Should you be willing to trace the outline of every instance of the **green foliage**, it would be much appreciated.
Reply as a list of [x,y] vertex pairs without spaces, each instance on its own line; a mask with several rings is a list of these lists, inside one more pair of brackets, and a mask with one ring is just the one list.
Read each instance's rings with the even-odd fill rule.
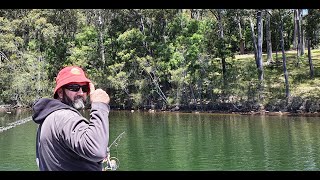
[[140,109],[143,105],[143,99],[144,99],[142,94],[140,93],[132,93],[131,95],[130,93],[131,99],[133,102],[132,106],[133,106],[134,109]]
[[119,35],[118,39],[119,43],[123,46],[122,47],[130,46],[132,47],[134,45],[140,45],[140,44],[143,39],[143,35],[140,30],[133,28],[135,29],[131,29],[127,31],[120,35]]
[[125,90],[127,88],[128,84],[128,76],[126,72],[120,71],[122,72],[118,72],[115,76],[108,76],[107,78],[110,82],[112,86],[112,88],[114,88],[118,90]]
[[185,25],[187,20],[187,16],[183,14],[180,14],[174,17],[173,21],[172,21],[168,23],[168,30],[169,34],[168,32],[169,39],[176,39],[176,36],[180,34],[182,31],[183,33],[184,25]]
[[94,27],[92,26],[84,26],[81,30],[81,32],[77,33],[75,36],[75,45],[80,47],[82,46],[89,45],[93,43],[96,43],[97,39],[97,33]]
[[181,63],[184,63],[184,58],[182,53],[180,52],[174,52],[172,55],[172,56],[169,61],[170,69],[176,69],[184,64]]
[[[257,71],[252,54],[235,56],[239,50],[239,30],[238,21],[241,22],[244,43],[246,52],[253,52],[250,27],[247,19],[253,10],[230,9],[222,10],[222,23],[224,31],[224,37],[220,38],[218,21],[214,15],[215,10],[202,10],[197,19],[190,18],[190,10],[156,9],[80,10],[76,9],[33,9],[29,10],[0,10],[0,50],[3,55],[0,60],[0,102],[22,105],[28,105],[35,99],[39,97],[51,97],[56,73],[65,65],[79,65],[85,69],[89,77],[97,86],[105,89],[110,92],[112,104],[119,107],[128,107],[141,108],[145,105],[156,104],[161,107],[178,105],[187,106],[205,104],[216,104],[222,102],[222,92],[228,101],[237,104],[255,103],[257,98]],[[294,67],[296,52],[287,52],[287,64],[291,94],[307,99],[320,97],[317,88],[319,73],[319,50],[313,50],[312,54],[315,70],[315,79],[309,80],[307,56],[301,56],[301,67]],[[266,103],[283,105],[284,91],[284,85],[283,70],[281,62],[281,53],[277,52],[280,63],[266,66],[264,94],[266,98]],[[280,13],[282,13],[284,22],[285,45],[288,50],[292,42],[293,19],[290,10],[272,10],[271,23],[271,34],[274,52],[279,44],[279,31]],[[312,47],[318,47],[319,23],[319,12],[310,10],[305,22],[307,36],[312,38]],[[221,58],[226,60],[226,77],[222,76]],[[105,62],[102,62],[101,45],[104,45],[104,52]],[[98,23],[98,10],[101,14],[103,24]],[[227,86],[223,83],[224,77],[227,82]],[[103,38],[101,44],[100,34]]]
[[320,18],[320,14],[319,9],[310,9],[308,10],[308,14],[305,18],[305,25],[306,37],[311,40],[311,44],[312,48],[314,48],[318,46],[320,40],[319,40],[318,36],[319,36],[318,32],[319,30]]
[[65,63],[65,65],[69,64],[70,65],[77,65],[83,67],[87,67],[90,61],[93,61],[93,57],[95,57],[96,52],[95,48],[97,43],[97,34],[93,27],[88,26],[90,27],[85,27],[81,30],[84,30],[75,35],[75,39],[73,44],[73,42],[69,43],[69,53],[70,55]]

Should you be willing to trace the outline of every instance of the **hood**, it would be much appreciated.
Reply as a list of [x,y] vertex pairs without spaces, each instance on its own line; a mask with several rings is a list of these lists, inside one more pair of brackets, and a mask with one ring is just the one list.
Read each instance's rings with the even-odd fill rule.
[[40,124],[43,122],[48,115],[57,110],[64,109],[68,109],[78,112],[77,110],[61,102],[60,100],[47,98],[42,98],[38,100],[33,104],[33,113],[32,118],[35,123]]

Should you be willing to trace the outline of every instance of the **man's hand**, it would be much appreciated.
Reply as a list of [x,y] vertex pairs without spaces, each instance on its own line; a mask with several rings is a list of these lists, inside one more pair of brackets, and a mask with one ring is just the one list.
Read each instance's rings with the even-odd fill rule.
[[104,90],[100,89],[95,89],[94,85],[91,83],[89,83],[90,91],[90,99],[91,103],[96,102],[102,102],[108,104],[109,104],[110,100],[109,96]]

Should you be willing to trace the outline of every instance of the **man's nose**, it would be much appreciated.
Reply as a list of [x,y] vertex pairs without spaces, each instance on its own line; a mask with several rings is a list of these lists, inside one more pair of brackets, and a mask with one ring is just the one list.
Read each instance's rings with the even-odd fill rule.
[[81,87],[78,92],[78,94],[83,95],[85,93],[81,90],[83,89]]

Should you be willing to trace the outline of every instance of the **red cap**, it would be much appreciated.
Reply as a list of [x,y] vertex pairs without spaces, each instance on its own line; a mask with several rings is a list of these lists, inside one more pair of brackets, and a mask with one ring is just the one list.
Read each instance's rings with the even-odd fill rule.
[[73,82],[77,83],[78,82],[86,82],[90,83],[91,82],[86,76],[84,72],[80,67],[76,66],[68,66],[64,68],[58,73],[58,74],[56,78],[56,86],[54,90],[54,96],[56,99],[56,91],[61,87],[65,85]]

